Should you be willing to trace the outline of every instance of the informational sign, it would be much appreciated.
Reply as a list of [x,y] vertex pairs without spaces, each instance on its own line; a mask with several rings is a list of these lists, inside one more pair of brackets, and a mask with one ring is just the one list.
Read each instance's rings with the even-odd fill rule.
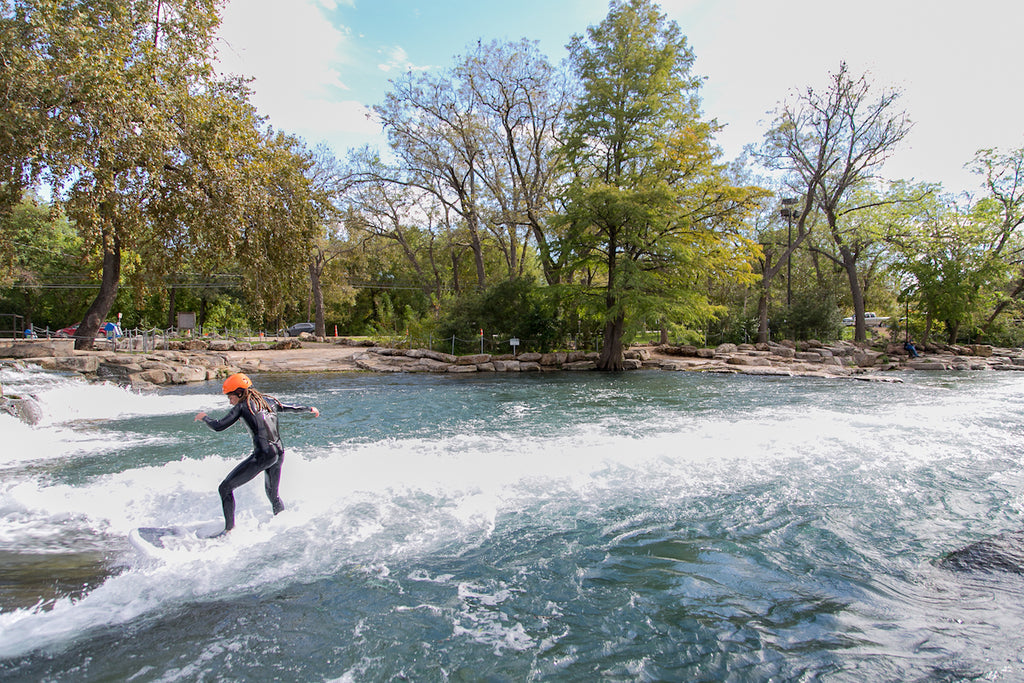
[[177,315],[177,327],[181,330],[194,330],[196,326],[196,314],[193,312],[179,312]]

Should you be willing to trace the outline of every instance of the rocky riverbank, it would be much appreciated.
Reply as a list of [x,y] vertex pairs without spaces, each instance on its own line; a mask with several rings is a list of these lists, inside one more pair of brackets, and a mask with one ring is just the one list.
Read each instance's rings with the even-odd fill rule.
[[[567,352],[456,356],[427,349],[403,349],[355,344],[346,340],[316,340],[307,336],[302,339],[259,343],[231,340],[172,342],[165,348],[151,350],[109,349],[74,351],[72,340],[24,340],[0,341],[0,358],[16,362],[32,363],[48,370],[74,372],[93,380],[106,380],[143,389],[211,380],[236,372],[418,372],[456,374],[487,372],[500,373],[596,370],[597,353]],[[899,344],[871,347],[845,342],[827,344],[811,341],[737,345],[725,344],[712,348],[666,345],[633,347],[626,353],[625,370],[650,369],[783,376],[840,377],[870,380],[899,381],[900,371],[971,370],[1024,370],[1023,350],[985,346],[926,346],[922,358],[910,359]]]

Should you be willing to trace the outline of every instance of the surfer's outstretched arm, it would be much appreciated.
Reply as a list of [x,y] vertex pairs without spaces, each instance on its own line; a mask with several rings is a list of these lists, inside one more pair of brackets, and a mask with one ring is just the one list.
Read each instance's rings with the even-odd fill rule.
[[311,407],[285,404],[275,400],[277,407],[277,412],[311,412],[314,417],[318,417],[320,413],[316,407]]
[[216,431],[222,431],[236,422],[240,417],[242,413],[241,403],[236,403],[224,417],[218,420],[209,417],[205,412],[201,412],[196,415],[194,421],[204,421],[208,426]]

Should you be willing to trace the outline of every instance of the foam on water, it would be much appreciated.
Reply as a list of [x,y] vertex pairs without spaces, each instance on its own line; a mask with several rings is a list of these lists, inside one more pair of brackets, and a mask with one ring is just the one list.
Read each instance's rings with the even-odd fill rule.
[[[1020,435],[1021,414],[1005,414],[1024,394],[1019,384],[994,385],[947,400],[943,387],[913,394],[913,400],[846,410],[831,404],[794,410],[768,402],[738,411],[726,409],[694,413],[674,409],[651,409],[640,426],[614,420],[564,425],[559,434],[542,436],[499,431],[447,433],[366,441],[357,438],[288,448],[281,493],[289,508],[273,518],[258,480],[237,490],[238,527],[227,537],[153,561],[135,554],[124,540],[131,529],[219,518],[216,485],[244,453],[227,456],[197,453],[157,465],[126,464],[122,470],[67,484],[16,469],[0,485],[0,548],[61,548],[62,538],[91,536],[115,550],[120,569],[79,599],[63,598],[47,609],[32,608],[0,613],[0,658],[74,640],[97,628],[121,625],[147,615],[168,614],[188,603],[225,600],[285,582],[313,582],[346,567],[387,578],[390,565],[452,548],[469,553],[520,516],[542,517],[550,526],[570,528],[579,520],[597,520],[612,547],[649,534],[659,521],[629,512],[631,501],[644,500],[645,509],[677,509],[686,500],[698,509],[725,496],[749,498],[734,515],[741,520],[743,506],[819,505],[833,532],[855,546],[864,529],[830,506],[832,497],[856,480],[883,517],[899,515],[910,498],[916,511],[966,505],[954,490],[941,500],[917,478],[988,469],[995,485],[1019,487],[1005,455]],[[102,423],[133,416],[180,415],[187,424],[193,411],[224,407],[217,394],[139,395],[121,388],[31,374],[21,378],[44,407],[45,421],[32,429],[0,414],[0,429],[22,447],[34,442],[43,460],[109,448]],[[457,606],[423,604],[415,609],[452,611],[454,637],[470,639],[500,654],[554,646],[540,641],[502,609],[515,595],[507,580],[469,581],[421,569],[405,579],[454,589]],[[944,532],[938,520],[931,530],[915,519],[921,537],[932,538]],[[533,408],[514,402],[507,412],[518,418]],[[607,509],[626,508],[622,518],[606,518]],[[1006,429],[992,430],[992,421],[1008,423]],[[797,533],[784,527],[767,533]],[[759,493],[770,483],[772,495]]]

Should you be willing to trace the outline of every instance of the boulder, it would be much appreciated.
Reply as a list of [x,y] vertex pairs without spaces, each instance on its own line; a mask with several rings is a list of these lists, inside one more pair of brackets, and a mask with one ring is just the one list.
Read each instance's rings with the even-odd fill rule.
[[451,364],[455,364],[457,360],[456,356],[427,349],[411,349],[405,353],[409,358],[424,358],[443,363]]
[[461,364],[457,364],[455,365],[449,366],[447,371],[450,373],[456,374],[473,373],[477,372],[477,365]]
[[855,365],[862,368],[873,367],[879,360],[883,354],[879,352],[865,349],[862,349],[855,352],[852,357]]
[[173,384],[183,384],[206,381],[208,377],[206,368],[190,366],[183,366],[176,369],[169,373],[167,377],[168,381]]
[[98,370],[100,363],[100,357],[92,355],[76,355],[78,356],[61,357],[55,358],[56,366],[58,369],[83,373],[86,374],[93,374]]
[[10,414],[29,425],[36,425],[41,421],[43,414],[37,400],[31,396],[9,396],[5,397],[0,397],[0,411]]
[[567,360],[568,354],[563,352],[555,352],[553,353],[544,353],[540,361],[541,365],[548,366],[562,366]]
[[169,372],[162,369],[152,368],[154,369],[149,369],[132,376],[133,386],[135,383],[135,377],[144,382],[149,384],[158,385],[168,384],[169,380],[168,376]]
[[906,363],[905,367],[915,370],[947,370],[951,367],[945,363],[932,358],[927,359],[913,360]]
[[585,371],[596,370],[597,366],[593,360],[577,360],[579,361],[570,362],[563,365],[563,370],[576,371]]
[[477,365],[483,363],[488,363],[492,360],[490,354],[474,354],[476,355],[462,356],[458,357],[456,364],[461,366],[472,365]]
[[770,366],[770,362],[767,357],[746,355],[735,355],[730,357],[726,361],[726,363],[731,365],[750,366]]
[[629,349],[624,355],[626,359],[638,360],[642,361],[651,359],[651,353],[649,349],[645,348],[640,348],[636,349]]
[[783,359],[791,359],[795,358],[796,352],[793,348],[781,345],[770,346],[771,353],[776,356]]

